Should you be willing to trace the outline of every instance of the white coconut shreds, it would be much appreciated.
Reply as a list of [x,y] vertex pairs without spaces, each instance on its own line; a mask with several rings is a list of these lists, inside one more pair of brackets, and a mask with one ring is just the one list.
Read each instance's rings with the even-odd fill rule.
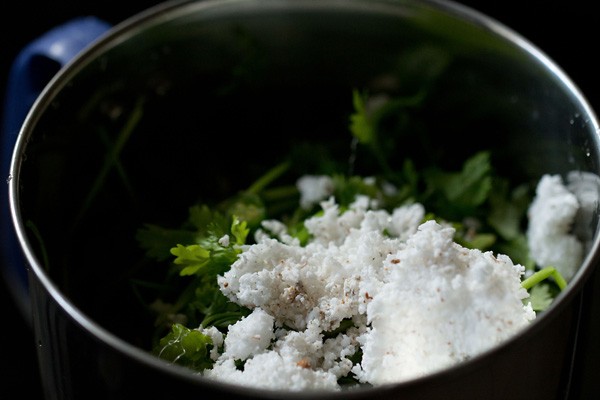
[[[224,342],[224,351],[216,360],[214,367],[202,373],[208,377],[254,387],[289,390],[326,389],[339,390],[338,379],[352,371],[359,380],[375,385],[418,377],[472,357],[511,336],[535,318],[535,312],[521,301],[529,295],[520,285],[524,267],[513,264],[509,257],[464,248],[453,242],[454,228],[431,221],[421,224],[426,210],[419,204],[403,206],[390,213],[372,208],[369,199],[361,197],[342,214],[333,199],[321,202],[323,213],[306,221],[305,226],[314,237],[303,247],[286,233],[284,226],[276,221],[267,221],[256,236],[257,244],[245,246],[237,261],[217,280],[222,291],[230,300],[254,310],[250,315],[230,327]],[[344,319],[352,319],[354,327],[324,340],[323,332],[333,332]],[[362,351],[362,363],[353,366],[349,358],[358,350]],[[242,370],[236,367],[236,360],[246,361]]]
[[386,257],[383,267],[388,273],[384,278],[384,284],[367,307],[367,314],[371,327],[359,340],[364,351],[362,363],[353,370],[360,380],[374,384],[391,383],[421,376],[470,358],[508,338],[536,317],[530,306],[523,306],[522,300],[529,295],[521,286],[520,276],[525,271],[521,265],[514,265],[508,257],[502,255],[495,257],[492,253],[466,249],[453,242],[454,229],[442,227],[433,220],[420,225],[417,233],[407,240],[407,246]]
[[332,177],[325,175],[305,175],[297,180],[297,186],[301,195],[299,203],[302,208],[307,209],[332,195],[334,188],[334,183]]
[[539,181],[536,191],[536,195],[530,206],[528,213],[529,223],[527,231],[527,236],[531,257],[541,266],[552,266],[567,280],[572,278],[582,261],[584,248],[582,243],[574,235],[570,233],[578,211],[580,207],[578,199],[564,184],[560,175],[544,175]]

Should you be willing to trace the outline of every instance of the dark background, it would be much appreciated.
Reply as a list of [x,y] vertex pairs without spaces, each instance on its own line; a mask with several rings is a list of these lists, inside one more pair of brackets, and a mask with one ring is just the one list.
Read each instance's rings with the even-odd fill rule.
[[[495,2],[480,0],[466,0],[461,3],[480,11],[519,33],[540,49],[560,66],[580,89],[595,110],[600,110],[600,95],[596,73],[599,68],[595,58],[598,52],[598,29],[600,25],[600,15],[592,9],[593,2],[582,0],[507,0]],[[109,0],[97,1],[81,0],[77,1],[57,0],[45,2],[30,2],[24,0],[20,2],[4,2],[0,8],[2,32],[0,36],[0,108],[1,112],[10,65],[21,49],[48,30],[75,17],[93,15],[114,25],[139,12],[158,3],[158,0]],[[17,309],[3,281],[0,287],[0,394],[0,400],[18,398],[42,399],[33,335],[26,321]],[[600,395],[600,370],[586,373],[588,389]],[[6,199],[2,198],[2,207],[6,207]],[[517,379],[519,366],[514,366]],[[4,182],[6,171],[0,179]]]

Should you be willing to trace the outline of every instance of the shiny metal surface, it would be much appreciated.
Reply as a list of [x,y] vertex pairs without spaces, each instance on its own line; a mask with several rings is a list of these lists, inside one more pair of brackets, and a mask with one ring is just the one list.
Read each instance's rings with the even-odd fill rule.
[[[113,284],[91,268],[80,276],[70,270],[49,273],[40,263],[40,253],[23,221],[35,220],[55,248],[70,244],[82,232],[66,232],[59,222],[70,217],[77,201],[86,195],[85,177],[93,157],[72,157],[79,150],[97,151],[82,136],[83,123],[70,119],[83,100],[92,96],[100,78],[105,88],[128,82],[125,90],[112,92],[118,106],[127,107],[139,93],[152,98],[162,107],[176,97],[181,103],[169,109],[176,116],[175,133],[190,131],[200,121],[184,118],[195,104],[210,80],[195,80],[199,70],[211,77],[229,66],[227,58],[218,58],[224,47],[234,59],[241,54],[233,39],[210,21],[230,17],[253,33],[272,53],[267,82],[274,94],[294,76],[291,87],[321,87],[330,102],[339,88],[372,81],[374,74],[389,68],[409,45],[439,51],[455,60],[454,74],[446,79],[431,114],[440,119],[431,126],[440,129],[439,148],[431,149],[442,154],[449,149],[460,152],[456,139],[465,132],[486,129],[485,136],[477,146],[494,146],[499,157],[512,157],[506,171],[520,178],[532,178],[547,170],[565,173],[574,169],[598,173],[598,126],[592,110],[566,75],[536,48],[514,32],[481,15],[451,3],[437,2],[344,2],[331,2],[333,12],[323,21],[327,1],[269,2],[233,2],[219,2],[173,3],[140,16],[119,27],[98,46],[75,61],[42,96],[24,126],[24,138],[19,142],[10,183],[13,217],[31,269],[36,335],[47,398],[74,398],[90,389],[120,399],[134,392],[166,393],[195,391],[227,397],[278,397],[284,394],[248,391],[197,380],[185,371],[165,366],[136,346],[135,339],[108,323],[115,315],[102,314],[114,304],[91,301],[85,282],[97,282],[91,290],[98,296]],[[584,285],[592,273],[598,244],[596,238],[589,258],[561,300],[530,329],[511,342],[460,367],[415,382],[343,395],[347,397],[380,396],[467,398],[500,398],[536,394],[553,397],[567,390],[570,380],[569,364],[579,326],[587,311],[581,307]],[[139,213],[146,218],[164,199],[159,197],[140,207],[133,202],[124,206],[111,197],[124,195],[117,188],[95,212],[99,215]],[[163,154],[165,141],[158,130],[150,135],[157,140],[138,143],[145,159],[163,159],[177,175],[180,166]],[[33,184],[49,171],[41,160],[50,154],[66,161],[63,169],[54,170],[46,180],[59,196],[50,200],[47,190]],[[322,32],[333,24],[340,27],[340,35],[328,36],[319,49],[305,39],[305,32]],[[527,385],[507,385],[515,380],[510,365],[534,363],[523,368]],[[219,145],[221,138],[197,138],[199,146]],[[164,165],[144,164],[144,172],[164,173]],[[78,367],[85,359],[96,360],[83,377]],[[54,139],[67,145],[55,153],[48,153]],[[353,36],[354,55],[347,52],[347,35]],[[371,39],[387,39],[381,49],[368,43]],[[58,249],[51,256],[68,260],[68,253]],[[146,199],[158,194],[151,187],[144,187]],[[365,22],[361,19],[365,9],[376,10]],[[149,120],[164,130],[174,124]],[[485,111],[476,118],[472,112],[475,104]],[[242,148],[253,147],[254,141],[242,141]],[[226,116],[224,109],[214,108],[215,115]],[[535,370],[540,364],[547,367],[542,375]],[[312,92],[298,92],[306,100]],[[226,127],[232,131],[240,127],[233,123]],[[132,228],[125,222],[116,230]],[[377,71],[373,71],[373,60],[378,59]],[[148,60],[143,66],[131,60]],[[180,203],[185,207],[190,201],[185,197]],[[348,28],[348,17],[357,23]],[[593,234],[599,216],[594,215]],[[178,96],[163,95],[171,90]],[[132,154],[132,163],[141,161]],[[127,315],[116,315],[119,322]],[[272,99],[263,99],[273,107]],[[454,95],[460,87],[461,97]]]

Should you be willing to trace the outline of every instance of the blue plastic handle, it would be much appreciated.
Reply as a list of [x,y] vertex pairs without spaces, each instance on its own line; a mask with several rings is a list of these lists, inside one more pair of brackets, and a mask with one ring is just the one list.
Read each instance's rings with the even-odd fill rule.
[[[56,27],[30,43],[17,55],[9,71],[3,115],[1,151],[0,156],[2,160],[2,172],[5,179],[9,179],[10,164],[16,140],[22,124],[35,101],[44,88],[56,73],[86,47],[112,27],[109,24],[95,17],[76,18]],[[29,319],[30,310],[27,274],[22,255],[11,220],[8,204],[8,184],[3,184],[1,190],[2,210],[0,232],[0,243],[2,247],[2,271],[9,289],[25,318]]]

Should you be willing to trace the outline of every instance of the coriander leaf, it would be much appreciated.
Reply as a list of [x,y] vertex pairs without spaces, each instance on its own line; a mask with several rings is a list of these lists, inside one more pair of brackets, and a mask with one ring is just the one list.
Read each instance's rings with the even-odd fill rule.
[[425,206],[447,219],[458,221],[466,217],[475,216],[485,203],[492,188],[492,172],[489,152],[482,151],[472,156],[466,160],[461,171],[456,172],[450,171],[443,171],[436,167],[431,167],[423,171],[423,178],[427,189],[424,196]]
[[528,243],[525,234],[519,233],[518,235],[510,240],[501,240],[496,244],[495,248],[497,252],[509,255],[513,262],[523,265],[528,270],[534,270],[536,265],[534,260],[530,256]]
[[144,227],[139,229],[136,234],[136,238],[141,248],[145,249],[147,257],[152,258],[158,261],[166,261],[171,255],[170,250],[173,246],[174,243],[189,243],[194,241],[195,234],[192,232],[184,230],[168,229],[155,225],[147,224]]
[[188,221],[193,227],[200,235],[206,235],[208,226],[211,224],[214,226],[218,226],[225,223],[226,218],[210,209],[208,205],[204,204],[196,204],[189,208],[189,212]]
[[465,247],[472,249],[478,249],[484,251],[489,248],[496,243],[496,235],[489,233],[481,233],[467,236],[456,236],[455,241]]
[[517,187],[509,194],[509,183],[506,179],[494,178],[494,190],[490,192],[490,210],[487,221],[505,240],[509,241],[518,237],[522,231],[522,223],[526,216],[526,212],[531,200],[528,186],[522,185]]
[[198,272],[198,270],[207,264],[210,256],[210,252],[196,244],[187,246],[179,244],[170,250],[172,254],[176,256],[174,264],[183,266],[179,274],[183,276],[192,275]]
[[524,302],[531,302],[532,309],[537,312],[543,311],[549,307],[553,300],[554,295],[550,292],[550,285],[546,284],[539,284],[532,287],[529,292],[531,297],[524,299]]
[[356,195],[367,195],[372,198],[376,198],[379,197],[380,189],[375,184],[375,182],[367,182],[364,178],[357,176],[347,177],[338,174],[333,176],[334,195],[339,205],[343,207],[347,207],[356,200]]
[[219,209],[227,216],[227,220],[226,231],[229,231],[229,225],[230,218],[234,215],[241,220],[245,221],[251,228],[255,228],[259,226],[261,221],[266,218],[266,207],[260,195],[249,192],[242,192],[237,195],[225,201],[219,205]]
[[350,117],[350,131],[355,138],[362,144],[368,145],[373,144],[376,140],[376,135],[374,125],[367,114],[366,103],[366,96],[364,96],[357,90],[353,90],[352,97],[355,112]]
[[236,240],[236,245],[240,245],[244,244],[249,233],[249,228],[248,230],[246,221],[241,221],[236,217],[234,215],[233,220],[231,227],[231,231]]
[[479,152],[467,160],[464,164],[462,171],[458,173],[450,173],[446,175],[446,179],[442,180],[439,184],[448,200],[454,203],[470,207],[474,207],[484,203],[491,188],[491,179],[490,174],[491,168],[488,152]]
[[155,354],[160,358],[199,371],[212,367],[213,362],[209,356],[209,349],[212,345],[212,339],[199,331],[187,328],[177,323],[172,325],[170,333],[161,339],[158,346],[154,350]]

